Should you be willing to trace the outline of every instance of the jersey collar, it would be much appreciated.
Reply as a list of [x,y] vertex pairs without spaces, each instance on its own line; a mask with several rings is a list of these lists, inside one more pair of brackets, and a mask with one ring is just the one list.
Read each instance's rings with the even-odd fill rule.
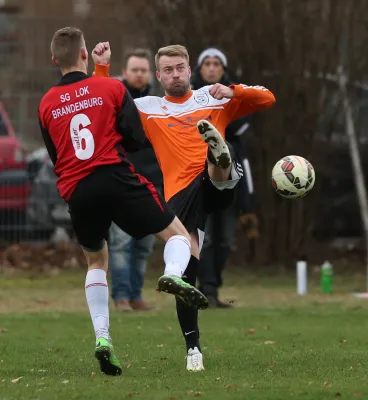
[[185,102],[192,96],[193,92],[191,89],[188,93],[181,97],[178,97],[164,96],[164,99],[170,102],[175,103],[181,104]]
[[60,80],[58,86],[66,85],[77,82],[79,81],[90,77],[90,75],[88,75],[80,71],[75,71],[65,74]]

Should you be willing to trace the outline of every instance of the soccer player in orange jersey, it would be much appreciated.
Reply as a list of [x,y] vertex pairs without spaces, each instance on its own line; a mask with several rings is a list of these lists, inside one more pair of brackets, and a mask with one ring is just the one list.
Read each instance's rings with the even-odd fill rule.
[[[198,90],[191,90],[190,81],[191,71],[187,49],[180,45],[172,45],[159,49],[155,57],[156,69],[156,76],[165,92],[165,97],[149,96],[135,100],[146,134],[154,149],[163,174],[164,182],[165,199],[190,233],[192,240],[191,259],[184,274],[188,283],[195,284],[197,275],[200,252],[203,243],[206,215],[215,209],[228,207],[233,199],[234,189],[243,172],[241,167],[234,158],[232,149],[224,140],[225,127],[233,120],[272,106],[275,101],[274,95],[268,90],[261,86],[232,85],[228,87],[220,84],[206,86]],[[199,371],[204,369],[199,337],[198,320],[198,310],[189,307],[177,298],[177,314],[187,346],[187,370]],[[96,65],[96,75],[109,76],[109,59],[105,58],[104,65]],[[98,45],[95,50],[102,57],[105,50],[103,45]]]

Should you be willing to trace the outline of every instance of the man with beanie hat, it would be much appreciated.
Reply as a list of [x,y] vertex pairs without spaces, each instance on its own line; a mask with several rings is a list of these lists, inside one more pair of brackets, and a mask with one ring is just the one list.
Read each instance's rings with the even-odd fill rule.
[[[234,202],[231,206],[225,209],[214,211],[207,220],[203,247],[201,253],[199,272],[198,276],[201,290],[208,298],[210,308],[230,308],[232,304],[220,302],[218,291],[222,284],[222,273],[230,252],[231,246],[235,238],[237,220],[241,214],[241,220],[250,224],[257,231],[257,221],[254,211],[254,198],[253,183],[244,141],[246,132],[250,126],[250,115],[231,122],[227,127],[225,132],[226,140],[233,146],[238,158],[242,162],[245,173],[238,185]],[[196,69],[191,79],[192,88],[197,89],[210,84],[220,83],[227,86],[234,83],[234,79],[230,79],[226,55],[217,48],[207,48],[199,55]]]

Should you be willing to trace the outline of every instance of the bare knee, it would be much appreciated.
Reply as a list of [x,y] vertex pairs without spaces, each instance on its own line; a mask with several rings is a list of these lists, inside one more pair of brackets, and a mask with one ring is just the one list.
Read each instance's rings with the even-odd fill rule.
[[108,268],[108,250],[106,242],[104,246],[100,251],[93,252],[91,251],[87,251],[87,250],[83,248],[84,255],[85,255],[88,266],[88,270],[97,269],[101,269],[107,272]]
[[190,241],[191,241],[191,237],[190,235],[184,226],[181,222],[177,217],[175,217],[171,224],[166,228],[162,231],[156,234],[156,236],[165,241],[165,242],[171,237],[175,235],[180,235],[185,237]]

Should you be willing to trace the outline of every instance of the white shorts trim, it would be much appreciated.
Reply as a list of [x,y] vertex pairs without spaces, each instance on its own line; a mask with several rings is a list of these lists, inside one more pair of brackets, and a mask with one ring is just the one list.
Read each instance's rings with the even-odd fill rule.
[[205,232],[197,228],[199,243],[199,251],[200,253],[203,246],[205,234]]

